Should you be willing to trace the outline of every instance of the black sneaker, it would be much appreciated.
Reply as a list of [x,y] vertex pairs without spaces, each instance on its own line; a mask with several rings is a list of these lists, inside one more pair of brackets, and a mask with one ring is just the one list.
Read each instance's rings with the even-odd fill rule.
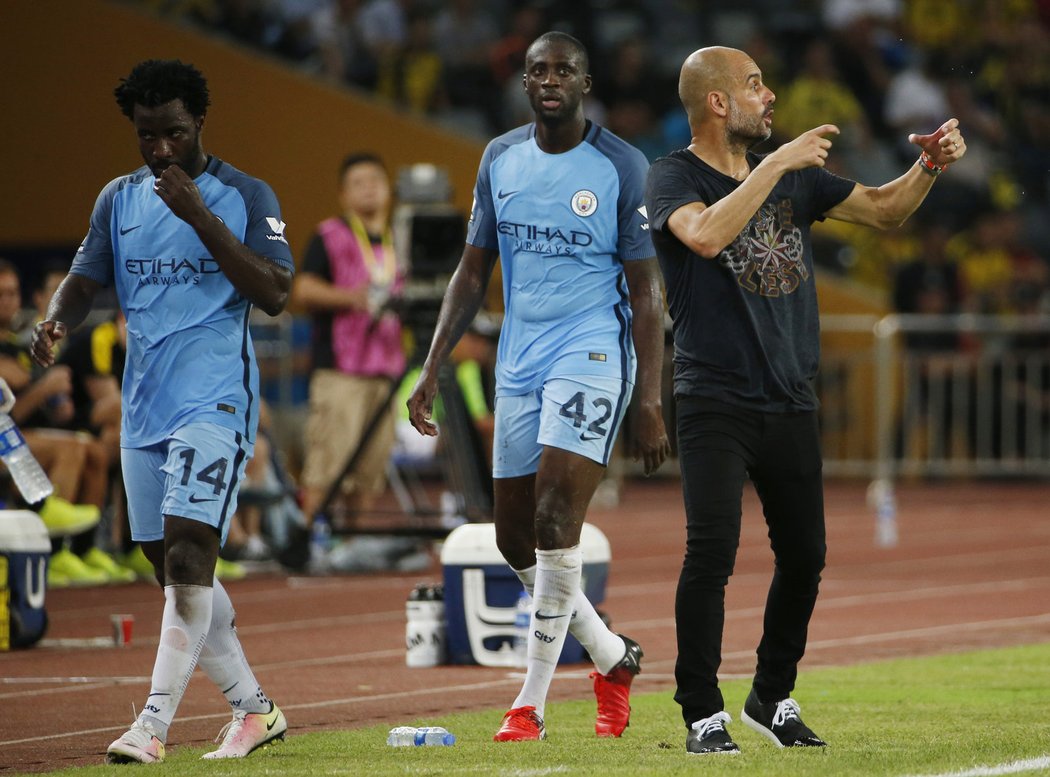
[[734,755],[740,752],[739,748],[731,738],[725,728],[725,724],[731,722],[731,718],[726,712],[719,712],[709,717],[692,723],[686,739],[686,749],[688,754],[702,755],[707,754],[723,754]]
[[800,706],[794,699],[788,698],[775,702],[761,703],[753,688],[745,702],[741,715],[743,722],[751,728],[767,737],[779,747],[825,747],[826,743],[804,724],[800,717]]

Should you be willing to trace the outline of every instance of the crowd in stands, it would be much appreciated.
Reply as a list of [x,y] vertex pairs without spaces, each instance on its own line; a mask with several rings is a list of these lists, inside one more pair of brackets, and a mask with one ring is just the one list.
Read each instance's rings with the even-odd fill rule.
[[[916,160],[907,133],[933,131],[945,116],[956,116],[966,132],[966,160],[943,175],[917,216],[901,228],[882,234],[836,222],[814,226],[815,258],[823,267],[885,295],[888,308],[907,313],[1050,314],[1050,48],[1050,0],[746,0],[687,3],[659,0],[583,2],[481,0],[130,0],[152,12],[281,59],[292,67],[477,137],[479,142],[532,119],[521,84],[525,49],[542,31],[556,28],[573,34],[590,49],[594,89],[587,98],[587,114],[642,150],[651,161],[689,143],[689,131],[677,94],[678,69],[687,53],[706,44],[742,47],[754,56],[776,96],[773,139],[759,153],[824,122],[840,126],[828,164],[832,170],[865,183],[890,179]],[[56,486],[56,495],[39,508],[55,538],[51,586],[149,577],[149,568],[125,532],[117,447],[122,322],[117,315],[94,321],[48,371],[32,370],[24,352],[27,332],[68,265],[33,278],[35,295],[22,298],[17,270],[4,262],[0,266],[0,373],[18,394],[17,419]],[[226,556],[267,560],[302,516],[289,496],[296,490],[282,467],[281,451],[268,448],[264,421],[253,468]],[[950,351],[966,348],[959,337],[929,335],[915,348]],[[227,560],[219,573],[238,577],[244,569]]]
[[926,227],[935,222],[948,230],[947,260],[958,268],[958,300],[948,312],[1009,313],[1050,308],[1047,207],[1050,202],[1050,3],[1046,0],[820,0],[677,3],[660,0],[560,3],[546,0],[136,0],[154,11],[284,58],[292,66],[474,134],[481,140],[532,119],[520,84],[525,48],[542,31],[559,28],[581,39],[590,51],[594,88],[588,99],[587,113],[654,159],[690,141],[677,94],[677,73],[684,56],[697,47],[714,44],[735,45],[753,53],[776,95],[774,144],[826,121],[841,126],[829,166],[862,182],[888,180],[915,160],[907,133],[933,131],[943,116],[958,116],[967,136],[967,160],[937,185],[919,217],[889,236],[845,228],[819,228],[818,260],[845,275],[891,294],[898,268],[923,259]]

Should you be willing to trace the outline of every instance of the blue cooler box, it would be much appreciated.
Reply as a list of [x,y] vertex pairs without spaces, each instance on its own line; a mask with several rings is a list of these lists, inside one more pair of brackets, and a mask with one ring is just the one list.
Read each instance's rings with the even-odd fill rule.
[[[459,526],[448,535],[441,552],[447,625],[448,662],[454,664],[479,664],[485,666],[509,667],[515,665],[513,646],[516,603],[523,588],[520,581],[501,555],[496,545],[494,523],[474,523]],[[595,606],[604,600],[610,560],[610,545],[604,534],[596,526],[586,523],[582,526],[581,547],[583,554],[582,589]],[[558,663],[577,663],[585,660],[585,651],[578,641],[569,634]]]
[[0,510],[0,650],[29,646],[40,640],[46,631],[48,622],[45,606],[46,578],[51,549],[51,543],[45,525],[36,513],[26,510]]

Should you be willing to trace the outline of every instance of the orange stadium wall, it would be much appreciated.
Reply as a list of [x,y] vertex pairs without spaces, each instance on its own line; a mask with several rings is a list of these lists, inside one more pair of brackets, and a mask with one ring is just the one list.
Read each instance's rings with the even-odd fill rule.
[[151,16],[130,5],[100,0],[11,0],[0,3],[0,23],[5,35],[0,51],[0,78],[7,105],[3,131],[4,182],[0,220],[0,247],[73,246],[83,238],[96,195],[109,180],[142,165],[131,125],[116,106],[111,91],[136,62],[149,58],[180,58],[198,66],[208,79],[213,100],[204,130],[204,149],[271,184],[281,201],[289,241],[298,260],[316,223],[334,213],[337,167],[348,151],[370,149],[384,157],[392,170],[417,162],[431,162],[449,169],[456,205],[467,211],[483,143],[454,135],[289,69],[275,59]]

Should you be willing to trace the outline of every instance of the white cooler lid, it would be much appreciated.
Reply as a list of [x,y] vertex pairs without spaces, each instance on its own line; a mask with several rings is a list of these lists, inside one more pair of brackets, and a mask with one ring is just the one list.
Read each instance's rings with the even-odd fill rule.
[[[498,549],[495,538],[495,527],[493,523],[468,523],[455,528],[445,540],[441,552],[441,564],[474,565],[506,564]],[[611,547],[605,535],[598,527],[585,522],[582,527],[581,538],[584,564],[609,562],[611,558]]]
[[28,510],[0,510],[0,552],[8,551],[19,552],[51,552],[51,544],[46,526],[36,513]]

